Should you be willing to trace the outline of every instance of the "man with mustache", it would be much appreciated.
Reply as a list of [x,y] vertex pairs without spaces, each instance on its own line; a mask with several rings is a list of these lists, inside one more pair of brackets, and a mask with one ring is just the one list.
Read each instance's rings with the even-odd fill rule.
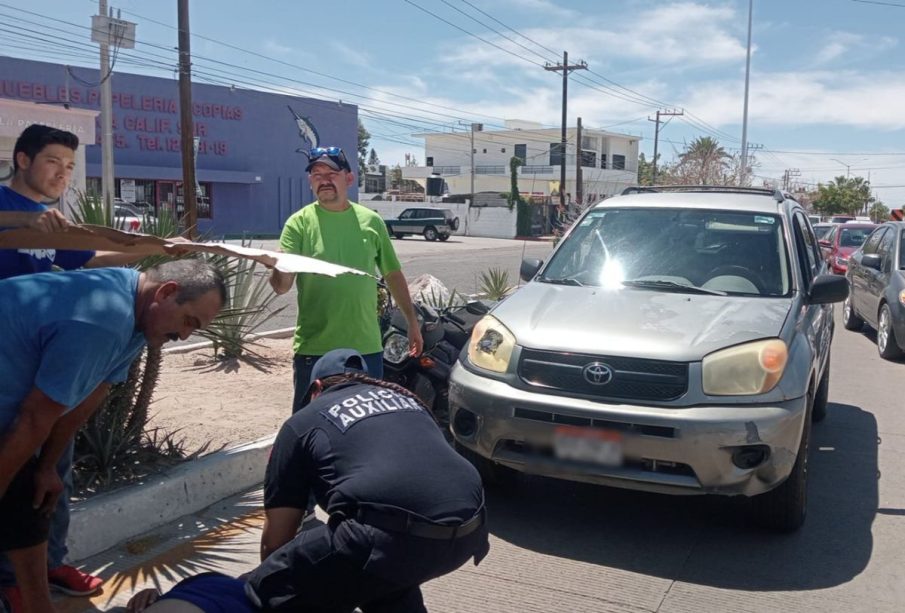
[[[17,139],[13,151],[14,174],[8,186],[0,186],[0,230],[6,227],[28,227],[44,232],[65,232],[71,224],[59,210],[43,203],[58,201],[67,189],[75,166],[79,139],[75,133],[40,124],[32,124],[23,130]],[[71,444],[62,454],[58,470],[65,487],[54,512],[48,545],[48,576],[53,589],[72,595],[85,596],[100,590],[101,580],[64,562],[68,552],[66,545],[69,523],[69,499],[72,488],[72,448]],[[141,257],[132,254],[83,250],[45,249],[0,249],[0,279],[35,273],[50,272],[54,267],[69,270],[129,264]],[[15,591],[12,569],[8,561],[0,554],[0,592]]]
[[[390,241],[385,222],[378,214],[348,199],[347,190],[354,184],[355,178],[344,152],[338,147],[316,147],[309,152],[309,184],[318,199],[287,218],[280,239],[282,251],[315,258],[372,273],[381,272],[393,298],[406,317],[411,355],[420,355],[423,344],[420,328],[401,266]],[[283,273],[274,269],[270,281],[276,293],[281,294],[290,290],[294,280],[298,280],[298,317],[293,345],[294,357],[294,385],[293,414],[299,409],[315,362],[330,350],[346,347],[354,349],[364,356],[371,377],[379,379],[383,376],[382,340],[377,315],[377,284],[372,277],[351,275],[329,278],[323,275]]]
[[47,540],[51,515],[63,485],[55,466],[80,427],[101,404],[113,384],[125,381],[131,363],[146,344],[156,348],[171,340],[188,338],[195,330],[207,327],[227,301],[227,291],[222,274],[197,259],[163,263],[142,273],[129,268],[109,268],[91,271],[57,272],[23,275],[0,281],[0,412],[0,549],[12,562],[18,588],[3,590],[12,611],[51,611],[47,565]]

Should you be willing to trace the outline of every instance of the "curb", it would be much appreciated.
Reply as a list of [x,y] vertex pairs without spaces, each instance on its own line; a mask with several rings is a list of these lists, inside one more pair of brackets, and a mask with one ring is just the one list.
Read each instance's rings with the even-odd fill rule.
[[102,494],[72,506],[70,527],[68,537],[69,557],[73,560],[84,559],[115,546],[133,537],[205,508],[223,499],[262,483],[265,469],[276,434],[252,442],[232,447],[177,466],[164,475],[153,476],[142,482],[107,494]]
[[[263,482],[264,473],[276,433],[249,443],[244,443],[177,465],[164,474],[150,476],[146,480],[106,494],[102,494],[71,506],[71,516],[67,542],[70,560],[81,560],[111,548],[133,537],[205,508],[223,499],[249,489]],[[263,338],[287,338],[294,335],[295,326],[247,335],[252,340]],[[163,349],[164,353],[180,354],[213,346],[211,340]]]
[[[285,328],[259,333],[252,333],[247,335],[247,339],[253,341],[260,338],[288,338],[294,335],[295,331],[295,327],[289,327]],[[180,345],[163,349],[161,353],[168,354],[176,354],[187,353],[199,349],[207,348],[213,346],[213,341],[203,341],[186,345]]]

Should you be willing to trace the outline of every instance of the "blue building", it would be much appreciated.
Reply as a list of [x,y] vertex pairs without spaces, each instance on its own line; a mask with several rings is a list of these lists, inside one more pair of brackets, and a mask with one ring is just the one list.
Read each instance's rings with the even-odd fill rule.
[[[337,102],[196,83],[192,89],[194,131],[197,138],[196,175],[202,193],[198,208],[198,231],[206,236],[278,235],[286,218],[313,199],[304,169],[312,132],[322,145],[340,145],[354,160],[357,150],[357,106]],[[155,209],[182,213],[182,174],[178,80],[115,72],[112,76],[115,179],[116,196],[127,202],[146,203]],[[3,122],[3,99],[34,102],[41,105],[93,110],[101,108],[98,70],[0,56],[0,118]],[[87,190],[100,192],[101,161],[100,128],[97,124],[95,143],[85,147]]]

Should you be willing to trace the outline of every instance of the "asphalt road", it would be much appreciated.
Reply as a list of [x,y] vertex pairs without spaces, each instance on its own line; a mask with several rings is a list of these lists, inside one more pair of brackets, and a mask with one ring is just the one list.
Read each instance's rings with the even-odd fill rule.
[[[717,497],[683,497],[648,494],[540,478],[526,478],[505,489],[488,489],[487,500],[492,551],[478,567],[469,564],[424,586],[425,601],[433,613],[615,612],[624,613],[820,612],[837,613],[897,613],[905,610],[905,411],[901,410],[905,389],[904,364],[880,360],[871,333],[845,331],[838,320],[838,309],[827,420],[814,426],[811,453],[808,519],[800,532],[781,536],[751,526],[741,502]],[[235,498],[233,512],[217,506],[204,517],[182,518],[177,527],[228,522],[187,551],[182,545],[166,557],[155,558],[155,565],[168,581],[173,570],[213,569],[236,574],[256,565],[259,517],[247,514],[260,506],[260,491]],[[517,247],[501,245],[484,255],[514,257]],[[423,266],[437,259],[431,252],[426,254],[405,253]],[[116,549],[95,564],[123,557]],[[163,534],[155,536],[163,543],[184,542]],[[439,260],[469,261],[468,254]]]
[[[871,332],[849,332],[842,327],[837,307],[828,418],[813,429],[808,518],[802,530],[792,535],[774,535],[751,526],[739,501],[710,497],[676,497],[639,493],[537,478],[526,478],[511,489],[487,492],[494,541],[492,553],[484,563],[428,585],[425,591],[433,611],[592,611],[651,612],[752,611],[905,611],[905,410],[905,363],[880,360]],[[551,244],[457,237],[444,244],[413,238],[394,242],[409,280],[426,271],[464,294],[475,291],[480,271],[503,266],[515,281],[522,256],[546,257]],[[292,326],[295,314],[289,310],[268,328]]]

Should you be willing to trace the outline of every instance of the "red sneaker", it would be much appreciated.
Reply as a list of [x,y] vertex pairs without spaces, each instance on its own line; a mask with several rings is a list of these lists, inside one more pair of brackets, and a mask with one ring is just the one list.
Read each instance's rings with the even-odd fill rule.
[[83,572],[75,567],[64,564],[56,568],[48,569],[48,579],[51,590],[55,590],[73,596],[87,596],[98,592],[103,582],[100,578]]
[[19,613],[23,610],[20,589],[16,586],[5,586],[0,588],[0,612],[9,613]]

